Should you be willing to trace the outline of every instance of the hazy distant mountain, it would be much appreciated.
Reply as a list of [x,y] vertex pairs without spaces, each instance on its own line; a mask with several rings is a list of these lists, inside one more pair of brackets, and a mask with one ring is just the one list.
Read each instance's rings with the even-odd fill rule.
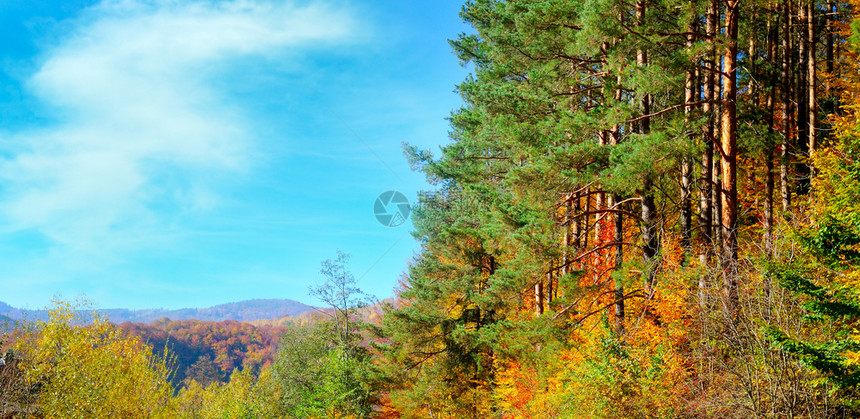
[[[255,299],[238,302],[223,304],[205,308],[187,308],[174,310],[154,309],[135,310],[121,309],[101,309],[97,310],[100,314],[106,315],[111,322],[118,323],[128,322],[149,323],[164,318],[175,320],[194,319],[206,321],[219,321],[228,320],[247,321],[267,319],[275,319],[286,316],[295,316],[313,309],[313,307],[296,301],[285,299]],[[0,301],[0,316],[5,316],[15,319],[47,319],[47,312],[43,310],[19,310]]]
[[11,306],[1,301],[0,302],[0,316],[16,319],[21,319],[22,311]]
[[[274,319],[265,319],[250,321],[251,324],[258,327],[288,327],[292,325],[301,325],[312,324],[324,320],[330,320],[333,313],[333,308],[316,308],[315,310],[305,312],[299,315],[292,315]],[[386,306],[399,307],[398,301],[390,297],[367,306],[361,307],[356,310],[355,316],[360,320],[364,322],[379,325],[384,314]]]
[[13,319],[6,316],[0,315],[0,333],[4,333],[12,331],[16,329],[17,322]]

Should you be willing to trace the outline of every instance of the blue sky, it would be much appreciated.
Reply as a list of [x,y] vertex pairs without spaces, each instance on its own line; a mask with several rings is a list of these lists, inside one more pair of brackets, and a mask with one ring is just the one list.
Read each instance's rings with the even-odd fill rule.
[[38,1],[0,0],[0,24],[5,29],[0,45],[0,300],[19,307],[40,308],[55,295],[71,299],[83,294],[99,307],[158,308],[198,307],[253,298],[289,298],[314,304],[307,287],[319,280],[320,261],[335,257],[337,248],[352,255],[351,268],[365,291],[388,298],[417,248],[410,234],[411,222],[395,228],[381,226],[373,216],[373,202],[381,192],[398,189],[414,201],[417,191],[428,188],[422,174],[411,172],[399,146],[404,141],[432,150],[447,142],[447,115],[462,103],[452,89],[466,76],[446,41],[467,29],[458,16],[462,1],[437,0],[422,2],[354,0],[316,1],[186,1],[172,0]]

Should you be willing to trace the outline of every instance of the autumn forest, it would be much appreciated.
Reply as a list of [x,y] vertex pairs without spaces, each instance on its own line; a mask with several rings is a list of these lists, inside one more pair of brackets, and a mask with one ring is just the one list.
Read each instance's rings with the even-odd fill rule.
[[[195,368],[176,373],[172,366],[182,349],[170,349],[166,332],[145,340],[142,331],[101,321],[83,327],[66,305],[55,307],[51,319],[1,338],[18,358],[0,369],[0,417],[377,417],[381,418],[858,417],[860,411],[860,94],[860,1],[748,0],[546,0],[468,0],[460,16],[474,30],[448,42],[471,75],[456,87],[465,104],[450,115],[450,141],[438,151],[403,144],[412,169],[424,173],[432,188],[421,193],[412,215],[420,250],[406,269],[393,299],[380,304],[359,290],[344,253],[322,263],[324,282],[310,291],[328,307],[311,320],[240,332],[256,339],[233,341],[242,357],[219,359],[215,348]],[[161,325],[159,330],[204,327],[188,321]],[[220,328],[252,327],[235,321]]]

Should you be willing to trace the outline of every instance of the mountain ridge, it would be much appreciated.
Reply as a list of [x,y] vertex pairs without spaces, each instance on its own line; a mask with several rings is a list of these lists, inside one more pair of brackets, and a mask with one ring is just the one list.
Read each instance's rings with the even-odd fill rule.
[[[234,320],[244,322],[258,320],[275,319],[287,316],[295,316],[314,309],[314,307],[294,300],[286,299],[252,299],[201,308],[183,308],[170,310],[160,309],[140,309],[136,310],[120,308],[85,310],[80,310],[88,312],[94,311],[107,317],[109,321],[119,324],[125,322],[149,323],[166,318],[173,320],[187,320],[192,319],[206,321],[215,321]],[[0,301],[0,316],[5,316],[15,320],[43,320],[48,318],[48,310],[35,310],[19,309]]]

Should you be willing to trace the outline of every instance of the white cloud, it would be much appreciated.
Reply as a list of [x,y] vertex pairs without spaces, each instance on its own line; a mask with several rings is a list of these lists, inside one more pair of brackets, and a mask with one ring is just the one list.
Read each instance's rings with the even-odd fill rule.
[[[57,124],[0,139],[0,147],[10,143],[0,164],[0,216],[6,230],[37,229],[60,247],[76,252],[97,253],[101,250],[140,247],[142,238],[156,236],[168,227],[170,217],[152,208],[167,201],[170,207],[193,211],[208,210],[217,205],[218,195],[206,181],[212,171],[241,172],[254,162],[254,141],[247,120],[211,83],[217,71],[252,56],[282,58],[294,52],[350,41],[357,27],[351,15],[341,8],[313,3],[234,1],[153,1],[107,0],[74,19],[54,46],[44,52],[38,71],[28,80],[27,88],[54,113]],[[164,183],[163,179],[177,177],[183,181]]]

